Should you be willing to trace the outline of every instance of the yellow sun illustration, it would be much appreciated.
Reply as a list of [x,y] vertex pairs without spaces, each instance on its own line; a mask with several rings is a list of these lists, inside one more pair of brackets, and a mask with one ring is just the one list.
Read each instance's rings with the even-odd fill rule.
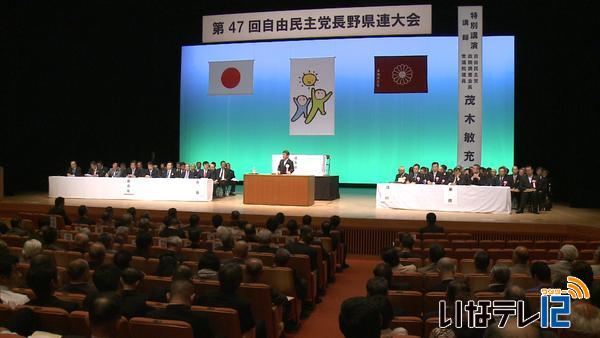
[[304,86],[314,86],[315,84],[318,80],[317,76],[318,74],[317,73],[313,71],[311,71],[302,74],[301,81]]

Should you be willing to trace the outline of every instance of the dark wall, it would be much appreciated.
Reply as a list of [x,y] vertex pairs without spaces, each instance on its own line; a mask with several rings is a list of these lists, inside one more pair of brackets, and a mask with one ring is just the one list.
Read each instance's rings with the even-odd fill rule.
[[[62,173],[70,159],[77,159],[84,167],[92,159],[112,161],[177,159],[179,148],[179,98],[180,46],[201,43],[201,18],[203,14],[271,10],[395,4],[409,2],[375,1],[210,1],[157,1],[118,1],[56,2],[15,1],[4,4],[0,12],[0,33],[2,37],[2,74],[8,90],[2,91],[0,165],[5,166],[8,192],[47,189],[47,176]],[[484,6],[484,34],[489,35],[516,35],[515,160],[518,165],[530,164],[548,166],[552,171],[556,200],[570,201],[573,206],[600,206],[595,194],[600,181],[591,171],[599,165],[596,116],[599,112],[596,92],[598,75],[598,46],[593,1],[485,1]],[[480,4],[478,1],[433,1],[433,35],[457,35],[456,6],[460,4]]]

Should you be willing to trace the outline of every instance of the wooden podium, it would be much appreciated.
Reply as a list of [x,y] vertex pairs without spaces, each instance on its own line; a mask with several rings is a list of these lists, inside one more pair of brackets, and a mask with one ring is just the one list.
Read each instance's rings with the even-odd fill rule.
[[310,206],[314,204],[315,188],[315,176],[287,175],[279,175],[247,174],[244,177],[244,190],[243,195],[245,204],[279,205],[300,206]]

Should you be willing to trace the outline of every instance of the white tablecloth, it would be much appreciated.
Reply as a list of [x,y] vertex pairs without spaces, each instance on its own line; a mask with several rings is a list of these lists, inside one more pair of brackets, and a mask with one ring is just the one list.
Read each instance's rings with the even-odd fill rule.
[[96,177],[79,177],[49,176],[49,197],[55,197],[93,199],[115,199],[169,201],[211,201],[213,193],[213,184],[211,179],[191,179],[139,178],[118,178]]
[[493,186],[473,186],[408,184],[386,183],[381,183],[377,185],[377,193],[376,202],[377,208],[391,208],[420,210],[443,211],[473,212],[488,213],[510,213],[511,209],[511,196],[509,187]]

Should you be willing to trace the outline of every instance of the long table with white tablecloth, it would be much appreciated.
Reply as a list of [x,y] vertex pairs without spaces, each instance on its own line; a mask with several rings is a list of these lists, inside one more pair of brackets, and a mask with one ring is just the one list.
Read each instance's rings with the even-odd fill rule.
[[471,212],[488,213],[510,213],[511,209],[511,195],[509,187],[495,186],[487,186],[437,185],[411,184],[388,183],[381,183],[377,185],[377,193],[376,202],[377,208],[386,208],[420,210],[443,211]]
[[49,176],[49,197],[56,197],[90,199],[114,199],[168,201],[211,201],[213,194],[213,181],[205,178],[198,179],[136,178],[81,177]]

